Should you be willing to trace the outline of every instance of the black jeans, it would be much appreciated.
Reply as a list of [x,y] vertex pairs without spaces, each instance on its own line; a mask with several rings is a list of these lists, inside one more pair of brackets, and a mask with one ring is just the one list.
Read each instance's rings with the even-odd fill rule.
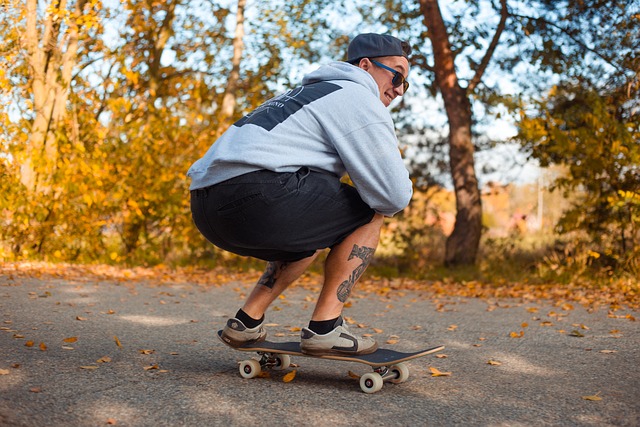
[[313,171],[303,167],[294,173],[280,173],[264,170],[249,173],[206,188],[191,190],[191,207],[193,219],[200,232],[213,244],[229,252],[270,261],[296,261],[313,255],[316,250],[334,246],[358,228],[370,222],[375,212],[363,201],[354,187],[340,182],[337,177]]

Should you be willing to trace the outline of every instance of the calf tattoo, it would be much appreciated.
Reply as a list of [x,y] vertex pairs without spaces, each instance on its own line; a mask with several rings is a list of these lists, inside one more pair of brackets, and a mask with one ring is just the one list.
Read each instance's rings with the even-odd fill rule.
[[286,269],[290,262],[283,262],[277,261],[275,262],[268,262],[267,266],[265,271],[258,281],[258,284],[266,287],[272,290],[278,277],[280,272]]
[[375,251],[375,249],[369,247],[354,245],[348,259],[350,260],[356,257],[362,260],[362,263],[354,269],[349,278],[340,284],[337,291],[337,297],[340,302],[345,303],[351,292],[355,284],[362,275],[368,266]]

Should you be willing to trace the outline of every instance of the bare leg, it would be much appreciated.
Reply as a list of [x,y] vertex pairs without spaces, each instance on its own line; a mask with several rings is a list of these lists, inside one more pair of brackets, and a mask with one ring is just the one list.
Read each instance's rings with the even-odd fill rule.
[[243,306],[243,311],[253,318],[259,320],[273,301],[292,283],[301,276],[301,275],[316,257],[319,252],[317,252],[310,257],[294,262],[269,262],[266,269]]
[[318,321],[333,319],[341,315],[345,303],[353,288],[368,266],[372,258],[379,241],[380,231],[384,221],[384,217],[377,213],[371,222],[357,229],[342,242],[331,249],[325,263],[325,281],[311,320]]

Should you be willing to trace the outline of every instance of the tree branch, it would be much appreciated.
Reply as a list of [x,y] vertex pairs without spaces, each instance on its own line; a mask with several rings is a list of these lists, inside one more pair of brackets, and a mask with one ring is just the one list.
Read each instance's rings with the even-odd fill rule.
[[480,82],[493,55],[498,44],[499,39],[505,28],[507,19],[509,15],[507,7],[506,0],[500,0],[501,7],[500,14],[500,21],[497,27],[492,40],[474,76],[467,87],[467,93],[472,93]]
[[616,63],[610,58],[606,57],[598,51],[591,48],[571,34],[568,30],[555,23],[549,21],[544,18],[540,17],[535,17],[517,14],[513,14],[509,16],[516,18],[525,19],[543,23],[554,28],[555,28],[564,34],[575,43],[580,46],[584,49],[594,54],[600,58],[619,71],[623,71],[623,67]]

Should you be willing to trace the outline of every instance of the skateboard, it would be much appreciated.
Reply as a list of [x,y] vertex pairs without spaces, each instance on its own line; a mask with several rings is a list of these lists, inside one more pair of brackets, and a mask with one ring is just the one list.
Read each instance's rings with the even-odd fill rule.
[[[306,354],[301,351],[300,342],[291,341],[287,342],[279,342],[264,341],[255,343],[251,343],[238,347],[230,347],[236,350],[246,352],[255,352],[260,356],[260,360],[248,359],[240,362],[239,369],[240,375],[244,378],[253,378],[259,375],[263,369],[283,370],[289,367],[291,362],[290,356],[297,356],[362,363],[372,367],[374,371],[360,376],[360,388],[366,393],[375,393],[381,389],[385,381],[397,384],[404,382],[409,378],[409,370],[404,362],[443,350],[445,346],[439,346],[415,352],[402,352],[386,348],[379,348],[371,354],[354,356],[344,355],[325,355],[321,356]],[[229,346],[221,337],[221,329],[217,334],[219,339],[224,343]]]

